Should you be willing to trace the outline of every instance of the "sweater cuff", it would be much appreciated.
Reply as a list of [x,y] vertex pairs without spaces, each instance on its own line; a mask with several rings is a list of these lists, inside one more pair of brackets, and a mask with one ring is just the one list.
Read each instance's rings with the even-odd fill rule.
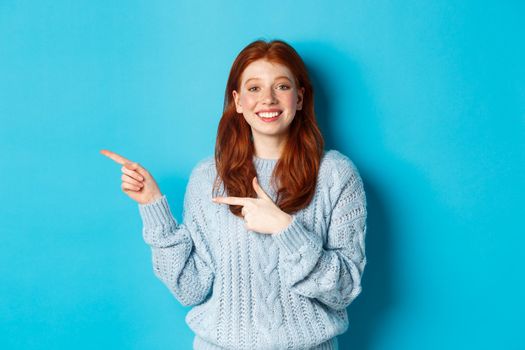
[[171,213],[167,199],[164,194],[162,197],[151,203],[145,204],[139,204],[139,211],[145,228],[152,227],[176,225],[176,221]]
[[305,228],[302,223],[298,220],[296,215],[292,215],[292,222],[286,228],[279,232],[273,235],[273,236],[278,243],[281,248],[288,254],[292,254],[298,252],[303,246],[307,245],[313,247],[317,247],[322,245],[321,238],[313,233],[312,233]]

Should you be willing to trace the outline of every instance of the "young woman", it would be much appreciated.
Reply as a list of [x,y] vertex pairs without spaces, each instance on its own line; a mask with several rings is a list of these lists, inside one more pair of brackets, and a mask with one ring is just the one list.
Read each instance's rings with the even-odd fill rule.
[[154,272],[166,285],[181,304],[194,306],[186,316],[186,322],[195,333],[194,349],[338,349],[337,336],[349,328],[346,307],[361,293],[361,279],[365,265],[366,201],[362,181],[354,164],[349,158],[335,150],[325,151],[323,139],[315,119],[312,86],[303,61],[294,49],[285,42],[277,40],[269,42],[258,40],[244,48],[233,63],[226,87],[224,111],[218,127],[215,154],[200,161],[193,169],[186,189],[182,223],[178,223],[171,213],[167,201],[149,172],[142,166],[107,150],[100,151],[122,165],[122,190],[137,203],[143,223],[143,237],[152,250]]

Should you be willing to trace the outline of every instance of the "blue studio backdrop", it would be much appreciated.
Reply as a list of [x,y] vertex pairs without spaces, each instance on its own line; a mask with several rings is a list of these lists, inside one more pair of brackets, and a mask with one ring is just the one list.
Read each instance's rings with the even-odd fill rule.
[[152,272],[150,250],[142,239],[138,205],[120,191],[120,166],[98,153],[102,149],[112,150],[144,165],[152,173],[167,196],[176,218],[180,221],[185,187],[192,167],[202,158],[213,154],[217,126],[222,110],[225,84],[233,59],[244,46],[256,39],[283,39],[294,46],[307,63],[315,89],[316,113],[329,149],[337,149],[354,160],[364,181],[368,200],[367,265],[363,278],[363,292],[349,307],[349,331],[338,338],[342,349],[386,350],[453,349],[525,349],[525,284],[523,276],[525,168],[525,49],[523,40],[525,7],[520,1],[274,1],[30,1],[0,0],[0,349],[191,349],[193,335],[183,319],[189,308],[182,307]]

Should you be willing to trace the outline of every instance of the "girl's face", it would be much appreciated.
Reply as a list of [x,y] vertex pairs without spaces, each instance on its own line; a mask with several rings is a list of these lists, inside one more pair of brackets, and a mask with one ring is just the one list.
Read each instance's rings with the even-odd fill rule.
[[254,138],[269,136],[281,137],[287,134],[288,128],[298,110],[302,110],[304,88],[298,89],[293,75],[286,66],[276,63],[272,63],[264,59],[260,59],[249,64],[242,74],[239,91],[232,91],[237,113],[242,113],[246,121],[251,127]]

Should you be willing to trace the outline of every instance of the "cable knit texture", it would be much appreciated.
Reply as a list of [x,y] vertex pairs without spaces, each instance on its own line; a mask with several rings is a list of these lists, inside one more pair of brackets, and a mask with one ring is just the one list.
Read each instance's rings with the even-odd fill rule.
[[[349,326],[346,308],[361,292],[361,280],[366,263],[365,248],[366,224],[366,200],[362,180],[353,162],[346,156],[335,150],[329,150],[323,154],[314,198],[307,207],[293,214],[290,225],[274,235],[262,234],[245,229],[243,220],[230,212],[227,205],[212,202],[212,187],[216,173],[214,157],[210,156],[199,162],[192,171],[185,193],[182,223],[178,223],[170,211],[166,195],[151,204],[138,205],[143,224],[143,238],[151,248],[154,274],[162,281],[182,305],[194,307],[186,315],[186,322],[195,333],[194,349],[337,349],[337,335],[344,333]],[[253,157],[260,186],[275,202],[276,192],[270,185],[270,176],[278,160]]]

